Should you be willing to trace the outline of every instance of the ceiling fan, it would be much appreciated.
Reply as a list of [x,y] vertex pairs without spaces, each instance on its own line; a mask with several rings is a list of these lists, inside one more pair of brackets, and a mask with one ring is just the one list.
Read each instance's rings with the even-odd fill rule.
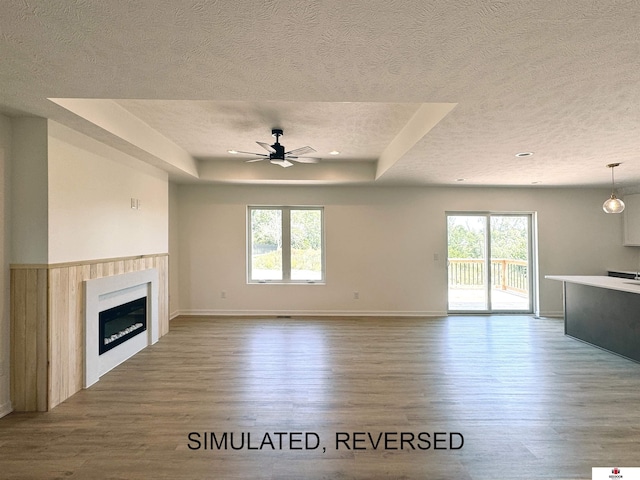
[[279,143],[279,137],[283,135],[283,129],[272,129],[272,135],[277,139],[273,145],[262,142],[255,142],[266,150],[269,154],[238,151],[234,150],[228,151],[231,153],[238,153],[258,156],[258,158],[246,160],[247,163],[251,163],[265,160],[269,160],[273,164],[286,168],[294,165],[291,161],[299,163],[305,163],[310,164],[319,162],[320,158],[302,156],[317,151],[309,146],[303,147],[289,151],[285,151],[285,147]]

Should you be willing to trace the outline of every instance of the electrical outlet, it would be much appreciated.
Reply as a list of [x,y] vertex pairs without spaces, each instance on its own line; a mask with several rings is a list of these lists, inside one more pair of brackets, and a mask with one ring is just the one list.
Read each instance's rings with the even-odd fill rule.
[[358,300],[359,298],[359,293],[358,291],[354,291],[353,294],[353,299]]
[[220,293],[220,297],[221,299],[225,299],[227,298],[227,294],[225,290],[222,290]]

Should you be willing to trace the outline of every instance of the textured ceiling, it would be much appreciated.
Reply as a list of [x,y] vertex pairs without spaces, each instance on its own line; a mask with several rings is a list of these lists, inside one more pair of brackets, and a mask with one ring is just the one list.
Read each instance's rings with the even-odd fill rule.
[[[511,0],[507,1],[441,0],[371,0],[310,2],[298,0],[179,1],[23,0],[0,2],[0,110],[8,115],[36,115],[50,118],[168,170],[178,181],[235,181],[295,182],[337,178],[339,168],[360,173],[343,178],[356,183],[520,186],[607,185],[611,178],[607,163],[621,162],[615,178],[623,186],[640,185],[640,3],[636,0]],[[333,148],[343,153],[326,161],[331,170],[319,165],[297,165],[290,169],[246,163],[225,153],[230,149],[259,151],[255,141],[271,142],[270,129],[284,128],[282,142],[289,149],[311,144],[324,159]],[[106,105],[93,99],[114,99],[121,114],[132,115],[154,132],[140,130],[140,142],[95,121],[106,117],[97,111]],[[171,155],[146,147],[141,136],[160,135],[194,160],[193,170],[177,166]],[[413,114],[426,104],[454,105],[421,131]],[[86,99],[88,103],[77,110],[46,99]],[[516,152],[534,151],[532,158],[515,158]],[[370,174],[351,163],[373,165]],[[381,156],[389,161],[384,169],[375,166]]]

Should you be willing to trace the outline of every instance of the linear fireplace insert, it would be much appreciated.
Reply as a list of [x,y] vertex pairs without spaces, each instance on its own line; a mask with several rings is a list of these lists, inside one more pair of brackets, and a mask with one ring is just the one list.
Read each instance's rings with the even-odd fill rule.
[[98,335],[99,353],[100,355],[123,343],[133,337],[147,330],[147,297],[143,297],[103,311],[99,313],[99,327]]

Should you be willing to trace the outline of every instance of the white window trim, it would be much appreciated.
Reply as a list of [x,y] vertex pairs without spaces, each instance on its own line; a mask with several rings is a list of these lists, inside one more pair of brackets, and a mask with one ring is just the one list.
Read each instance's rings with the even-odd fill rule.
[[[326,255],[325,234],[325,218],[323,206],[309,206],[259,205],[249,205],[247,208],[247,237],[246,262],[247,284],[254,284],[321,285],[326,285],[326,264],[325,259]],[[260,209],[267,210],[282,210],[282,260],[283,278],[276,280],[256,280],[252,279],[252,236],[251,211]],[[321,240],[322,244],[321,255],[321,279],[317,280],[297,280],[291,279],[291,236],[290,213],[293,210],[313,210],[320,211],[321,215]]]

